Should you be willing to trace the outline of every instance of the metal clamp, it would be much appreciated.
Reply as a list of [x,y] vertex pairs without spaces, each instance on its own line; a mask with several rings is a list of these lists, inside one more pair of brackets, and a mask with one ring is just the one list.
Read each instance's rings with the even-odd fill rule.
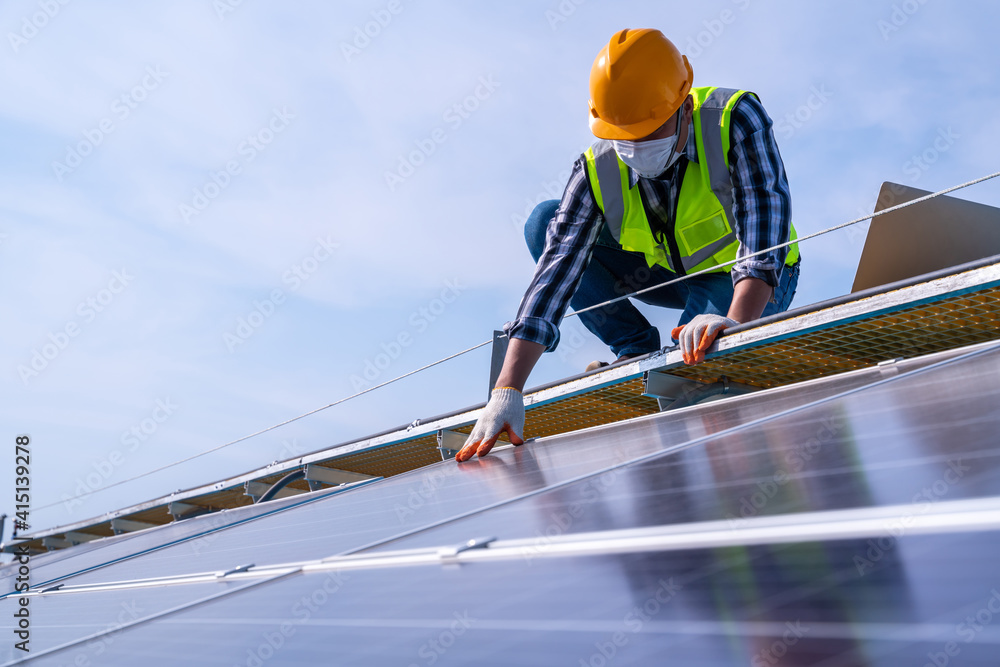
[[249,571],[248,570],[256,565],[253,562],[248,564],[244,564],[222,572],[217,573],[216,576],[218,578],[223,578],[232,574]]
[[451,547],[442,548],[438,553],[443,562],[454,562],[458,560],[458,556],[463,552],[475,549],[483,549],[487,548],[489,544],[497,540],[493,535],[488,537],[479,537],[471,539],[464,543]]

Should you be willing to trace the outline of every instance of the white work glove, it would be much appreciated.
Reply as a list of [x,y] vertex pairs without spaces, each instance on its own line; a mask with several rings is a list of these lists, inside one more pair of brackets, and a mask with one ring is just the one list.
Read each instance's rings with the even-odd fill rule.
[[719,333],[728,328],[740,324],[735,320],[715,314],[701,314],[694,317],[686,326],[674,328],[671,333],[672,338],[678,339],[684,362],[689,365],[697,364],[704,360],[706,350],[712,345]]
[[493,390],[489,401],[462,449],[456,456],[456,461],[461,462],[469,460],[477,453],[481,457],[487,455],[495,444],[500,434],[506,432],[511,443],[515,445],[524,444],[523,435],[525,416],[523,397],[520,392],[510,387],[500,387]]

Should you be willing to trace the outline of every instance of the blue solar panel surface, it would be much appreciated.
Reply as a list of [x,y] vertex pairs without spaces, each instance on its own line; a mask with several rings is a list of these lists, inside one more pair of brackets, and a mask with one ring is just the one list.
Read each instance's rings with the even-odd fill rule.
[[[886,529],[869,537],[660,551],[637,547],[629,553],[553,557],[544,553],[545,537],[642,526],[663,526],[722,519],[734,522],[852,507],[905,506],[901,519],[925,514],[942,502],[1000,497],[1000,350],[989,349],[892,378],[892,368],[865,375],[865,381],[819,381],[808,391],[772,392],[540,441],[467,466],[453,466],[421,503],[406,503],[431,477],[421,471],[219,532],[204,556],[172,568],[164,557],[183,544],[68,579],[67,584],[199,571],[246,562],[277,562],[332,555],[377,540],[370,552],[450,544],[488,533],[504,539],[537,537],[539,550],[506,560],[457,565],[414,565],[293,575],[201,603],[203,594],[179,594],[191,584],[127,590],[155,610],[181,598],[184,609],[120,631],[96,664],[287,665],[298,664],[389,665],[652,665],[912,665],[935,664],[995,665],[1000,651],[1000,597],[996,563],[1000,532],[959,530],[926,535]],[[38,614],[39,633],[51,626],[69,637],[66,620],[85,613],[94,592],[48,596],[52,621]],[[69,665],[77,646],[32,661],[40,665]],[[391,526],[363,525],[392,518]],[[101,603],[111,609],[115,592]]]
[[[548,437],[540,448],[530,444],[521,451],[531,452],[544,474],[514,468],[517,450],[458,467],[452,460],[407,473],[281,514],[269,516],[144,555],[139,559],[126,560],[67,579],[74,584],[140,578],[152,570],[163,576],[224,569],[249,561],[260,565],[322,558],[357,550],[450,521],[462,514],[482,510],[584,475],[678,446],[706,434],[706,424],[714,424],[715,431],[731,427],[851,388],[882,380],[880,371],[867,371],[727,401],[595,429],[580,435]],[[101,564],[101,553],[79,559],[89,567]],[[73,567],[69,562],[59,570],[60,577]],[[37,581],[47,581],[51,578],[42,570]]]
[[[119,535],[32,557],[32,586],[43,586],[71,574],[157,549],[169,544],[180,542],[187,543],[195,553],[213,541],[213,535],[223,529],[319,500],[371,482],[362,482],[279,499],[269,502],[211,513],[141,531]],[[0,571],[0,591],[4,594],[13,593],[15,572],[12,566]]]

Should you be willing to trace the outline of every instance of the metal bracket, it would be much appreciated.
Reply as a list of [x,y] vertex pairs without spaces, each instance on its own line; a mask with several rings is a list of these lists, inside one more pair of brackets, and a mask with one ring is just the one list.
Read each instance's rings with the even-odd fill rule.
[[58,538],[53,536],[42,537],[42,546],[46,548],[49,551],[67,548],[75,545],[71,540]]
[[643,376],[644,390],[643,395],[656,398],[661,412],[691,406],[711,398],[726,395],[741,395],[761,390],[757,387],[731,381],[725,376],[721,376],[718,382],[708,384],[684,378],[660,371],[645,371]]
[[117,535],[127,532],[133,532],[155,527],[159,524],[155,524],[127,519],[121,518],[115,518],[110,521],[112,531]]
[[[272,485],[261,482],[253,481],[247,481],[244,485],[244,494],[252,498],[256,502],[261,497],[270,489]],[[278,491],[272,499],[278,499],[307,493],[307,491],[286,486]]]
[[457,561],[459,554],[474,549],[483,549],[487,548],[489,544],[497,540],[496,536],[488,536],[486,537],[480,537],[471,539],[464,543],[451,547],[442,548],[438,553],[442,561],[446,563]]
[[174,521],[178,521],[212,512],[212,508],[176,501],[167,504],[167,511],[172,517]]
[[373,479],[375,476],[322,466],[314,464],[307,464],[305,468],[305,479],[309,484],[311,490],[318,490],[320,484],[331,486],[340,486],[346,484]]
[[438,430],[437,437],[438,448],[441,454],[442,460],[447,460],[455,457],[464,445],[469,435],[450,430]]
[[487,400],[489,400],[490,396],[500,374],[508,347],[509,339],[503,331],[495,330],[493,333],[490,378],[487,394]]

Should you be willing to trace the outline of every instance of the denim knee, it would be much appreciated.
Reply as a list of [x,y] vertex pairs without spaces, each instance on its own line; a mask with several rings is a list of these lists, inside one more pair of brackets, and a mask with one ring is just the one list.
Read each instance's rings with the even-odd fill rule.
[[524,233],[527,246],[533,258],[537,262],[544,249],[548,224],[553,217],[559,204],[559,200],[550,200],[542,202],[535,207],[525,224]]

